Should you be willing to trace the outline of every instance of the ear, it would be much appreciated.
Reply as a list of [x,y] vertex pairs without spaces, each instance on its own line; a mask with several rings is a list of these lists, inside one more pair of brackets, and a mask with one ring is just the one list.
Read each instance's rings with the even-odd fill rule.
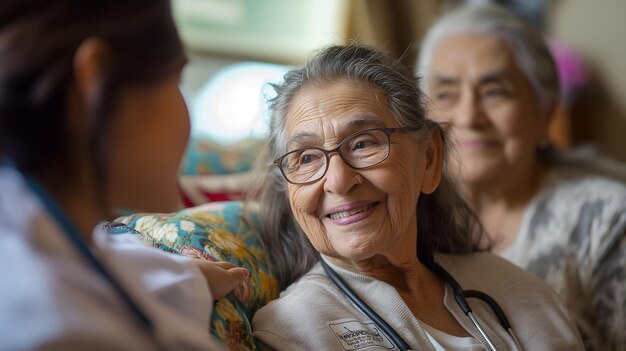
[[92,121],[90,120],[91,110],[96,107],[95,103],[100,93],[101,83],[108,54],[108,48],[102,40],[95,38],[88,38],[81,43],[74,54],[72,70],[73,76],[73,82],[69,90],[67,105],[67,132],[75,154],[76,162],[86,158],[85,149],[86,144],[91,136],[90,132]]
[[440,182],[442,174],[443,154],[442,138],[441,137],[440,130],[437,128],[432,131],[427,141],[425,152],[426,158],[426,163],[423,178],[422,176],[421,192],[425,194],[430,194],[436,190]]
[[87,105],[94,100],[99,92],[100,82],[108,54],[109,49],[105,42],[97,38],[88,38],[81,43],[75,53],[73,64],[73,68],[75,83],[79,99],[82,101],[83,105]]

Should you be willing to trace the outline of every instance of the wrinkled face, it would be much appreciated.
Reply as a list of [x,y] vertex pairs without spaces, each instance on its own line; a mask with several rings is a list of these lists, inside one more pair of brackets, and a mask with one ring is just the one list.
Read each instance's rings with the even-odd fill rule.
[[107,153],[110,171],[108,182],[108,194],[113,208],[137,210],[151,212],[169,212],[179,208],[179,196],[177,184],[177,178],[180,162],[189,137],[189,120],[188,111],[179,89],[180,72],[176,72],[160,82],[147,86],[126,89],[121,95],[111,129],[112,141]]
[[[438,182],[438,172],[431,171],[441,165],[431,161],[427,155],[436,154],[437,150],[431,150],[436,145],[428,140],[419,140],[405,133],[393,133],[391,137],[390,155],[384,162],[366,169],[354,169],[347,165],[337,153],[331,154],[328,171],[319,181],[306,185],[288,184],[288,195],[293,214],[315,248],[321,253],[335,258],[355,261],[368,259],[378,255],[400,255],[406,253],[415,257],[417,223],[416,214],[416,204],[422,190]],[[369,85],[340,81],[302,87],[293,99],[287,114],[288,151],[311,146],[327,149],[334,149],[349,135],[366,129],[401,127],[389,111],[383,95]]]
[[459,155],[451,161],[453,165],[460,168],[460,176],[471,185],[476,184],[488,184],[492,181],[519,174],[536,164],[536,146],[546,138],[548,117],[541,109],[528,80],[520,69],[507,45],[497,37],[458,34],[442,39],[435,51],[427,75],[427,92],[432,102],[428,112],[429,117],[440,122],[449,122]]

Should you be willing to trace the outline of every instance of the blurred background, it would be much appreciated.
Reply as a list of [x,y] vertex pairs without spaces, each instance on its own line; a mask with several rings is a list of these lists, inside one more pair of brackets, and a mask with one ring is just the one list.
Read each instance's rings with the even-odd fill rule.
[[[300,65],[317,49],[330,44],[344,44],[353,41],[374,46],[396,56],[409,67],[413,66],[422,36],[437,16],[463,1],[456,0],[173,0],[175,17],[187,49],[190,61],[183,75],[182,87],[189,105],[192,122],[192,141],[189,148],[202,151],[188,156],[183,174],[218,174],[245,171],[255,156],[248,151],[255,148],[254,140],[263,138],[266,118],[266,99],[272,95],[267,82],[277,82],[289,67]],[[620,161],[626,160],[626,0],[591,1],[587,0],[500,0],[495,2],[506,6],[530,21],[545,34],[557,59],[562,81],[564,106],[553,120],[550,138],[558,148],[568,149],[584,145]],[[206,157],[214,150],[221,158],[219,164],[199,169],[198,157]]]

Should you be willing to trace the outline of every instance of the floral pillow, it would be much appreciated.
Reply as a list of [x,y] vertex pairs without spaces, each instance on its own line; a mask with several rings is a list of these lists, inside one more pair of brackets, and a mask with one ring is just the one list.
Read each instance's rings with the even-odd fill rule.
[[273,299],[278,297],[279,290],[276,277],[272,275],[273,271],[268,256],[251,224],[258,219],[254,216],[250,218],[243,218],[241,202],[216,202],[170,214],[135,214],[120,218],[111,227],[110,231],[131,231],[140,236],[143,241],[150,245],[170,252],[213,261],[227,261],[248,269],[251,274],[243,285],[232,293],[216,301],[212,314],[211,333],[228,344],[231,350],[257,350],[253,339],[250,321],[257,310]]

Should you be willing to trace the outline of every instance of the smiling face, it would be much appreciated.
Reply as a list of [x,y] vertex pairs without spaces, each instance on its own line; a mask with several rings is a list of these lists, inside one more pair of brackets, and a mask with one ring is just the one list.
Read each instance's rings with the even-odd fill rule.
[[442,122],[449,122],[452,128],[452,134],[457,143],[458,159],[451,160],[456,167],[460,167],[459,174],[470,187],[491,184],[500,180],[526,174],[537,165],[536,148],[546,137],[548,119],[546,113],[542,111],[530,84],[521,70],[507,45],[497,37],[466,34],[456,34],[443,39],[434,52],[427,76],[427,92],[432,102],[428,112],[430,118]]
[[[389,156],[384,162],[366,169],[352,169],[335,153],[331,154],[328,171],[318,182],[305,185],[288,184],[288,197],[295,218],[313,245],[320,253],[336,258],[351,261],[362,261],[381,255],[389,258],[400,259],[407,256],[415,259],[417,230],[416,204],[421,192],[432,192],[438,183],[440,164],[437,160],[441,145],[429,140],[418,140],[405,133],[398,132],[391,135],[391,147]],[[286,126],[288,138],[288,151],[306,147],[336,148],[345,138],[354,133],[371,128],[395,128],[400,126],[389,110],[384,95],[369,85],[339,81],[305,86],[294,96],[286,115]]]

